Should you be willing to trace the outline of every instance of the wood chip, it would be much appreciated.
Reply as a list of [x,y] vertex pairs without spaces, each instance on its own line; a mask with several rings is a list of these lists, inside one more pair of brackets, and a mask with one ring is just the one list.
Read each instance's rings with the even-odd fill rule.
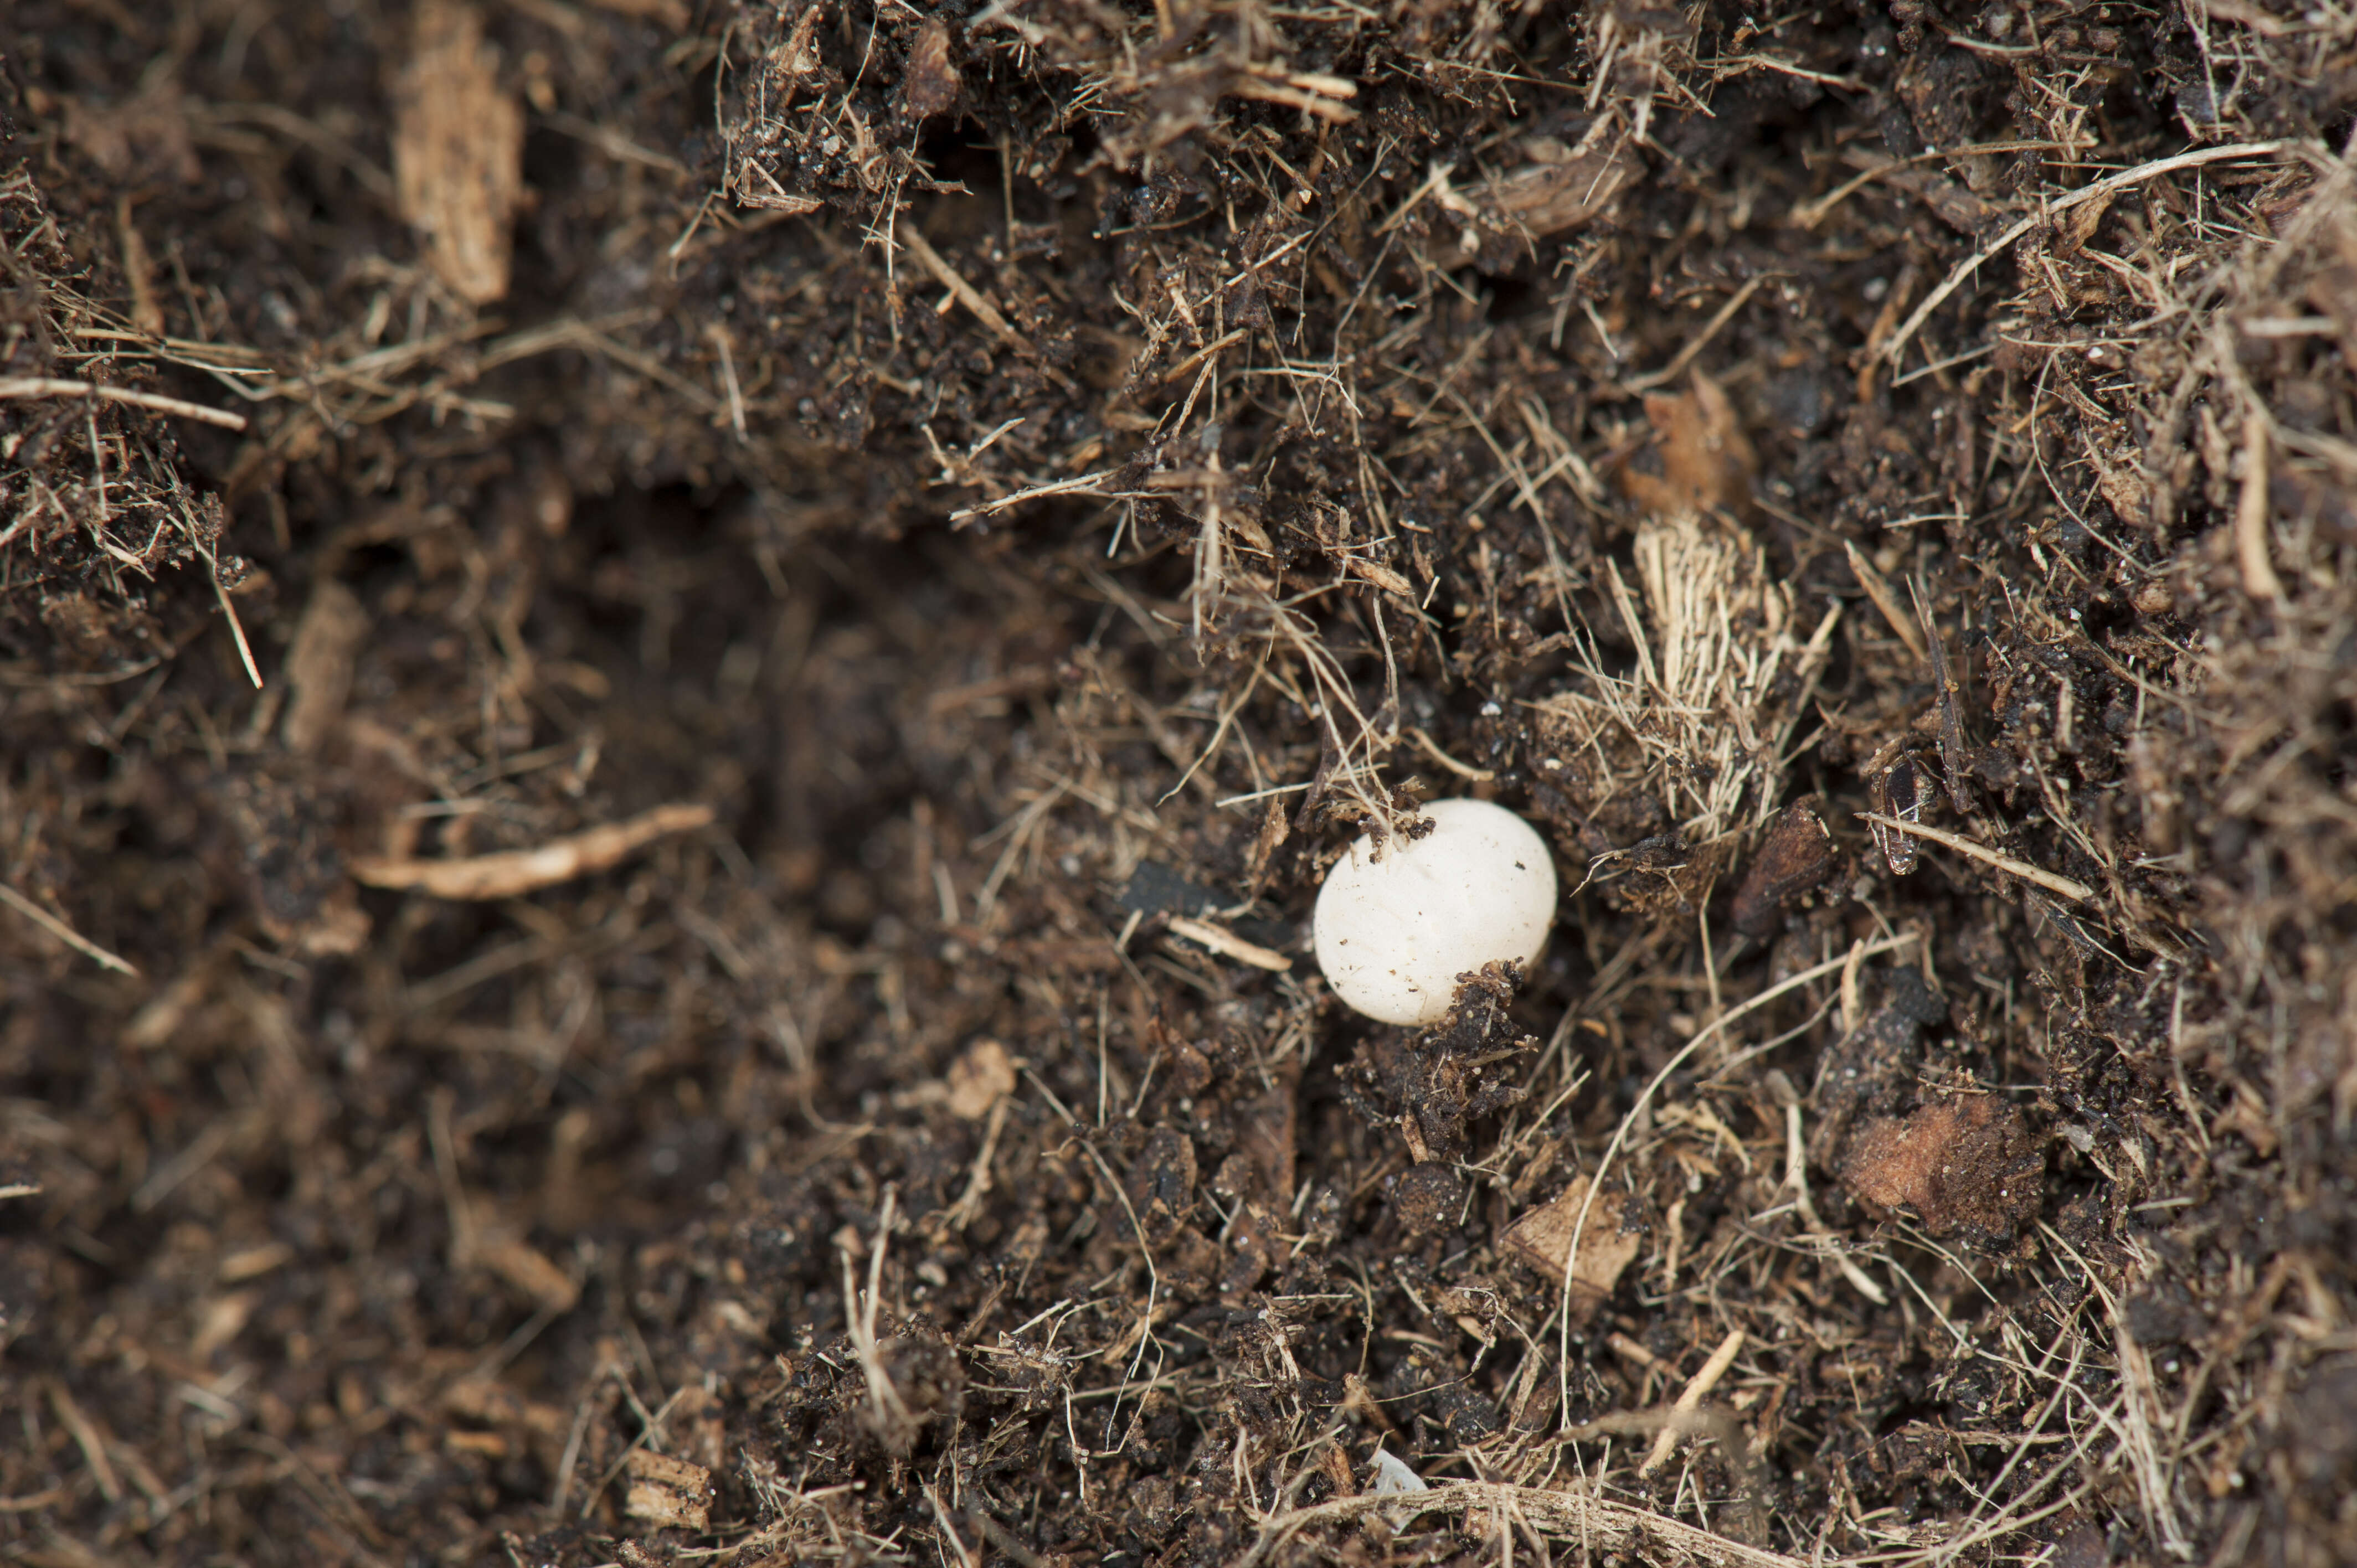
[[468,1375],[447,1386],[437,1399],[442,1412],[482,1425],[518,1429],[544,1438],[563,1437],[568,1420],[565,1410],[532,1400],[491,1378]]
[[955,104],[963,83],[951,59],[950,34],[946,25],[937,18],[921,25],[909,50],[899,90],[903,113],[912,123],[944,113]]
[[463,0],[422,0],[416,12],[412,55],[396,85],[393,155],[397,202],[403,216],[424,238],[427,260],[444,284],[478,306],[500,300],[508,291],[511,256],[511,219],[522,198],[522,159],[524,126],[521,106],[499,83],[497,50],[484,39],[481,15]]
[[1017,1079],[1014,1064],[1004,1046],[993,1038],[977,1041],[952,1063],[947,1075],[949,1106],[953,1114],[966,1121],[979,1120],[989,1113],[994,1105],[1016,1088]]
[[2272,564],[2269,536],[2268,439],[2266,421],[2255,413],[2246,413],[2244,422],[2244,470],[2234,524],[2234,541],[2245,592],[2255,599],[2271,604],[2285,598],[2283,584]]
[[1660,473],[1646,473],[1629,466],[1619,472],[1620,484],[1644,513],[1663,518],[1719,510],[1738,516],[1747,509],[1751,478],[1757,467],[1756,455],[1725,392],[1714,381],[1697,372],[1686,394],[1647,394],[1643,403],[1660,456]]
[[1830,834],[1810,800],[1791,803],[1771,825],[1738,892],[1731,916],[1738,933],[1763,939],[1774,930],[1785,907],[1818,886],[1833,867],[1834,849]]
[[[1575,1325],[1587,1319],[1611,1293],[1623,1271],[1638,1255],[1642,1241],[1640,1234],[1622,1231],[1613,1215],[1618,1203],[1599,1201],[1580,1240],[1579,1254],[1571,1269],[1570,1318]],[[1504,1247],[1551,1280],[1561,1282],[1572,1240],[1589,1187],[1588,1177],[1577,1177],[1555,1199],[1517,1218],[1502,1237]]]
[[356,860],[351,867],[354,879],[371,886],[418,891],[447,899],[476,901],[511,897],[610,868],[638,849],[662,837],[702,829],[716,819],[712,808],[702,804],[671,803],[620,822],[606,824],[527,850],[447,860],[375,858]]
[[1974,1095],[1923,1104],[1903,1119],[1882,1117],[1861,1128],[1846,1155],[1839,1176],[1851,1195],[1876,1212],[1911,1209],[1933,1237],[1963,1231],[1981,1240],[2006,1236],[2035,1218],[2042,1205],[2046,1157],[2043,1144],[2018,1109],[1991,1096]]
[[1398,572],[1381,564],[1353,556],[1349,562],[1349,570],[1366,582],[1414,603],[1415,598],[1412,584]]
[[712,1472],[689,1461],[652,1453],[643,1448],[632,1451],[625,1463],[628,1475],[624,1510],[630,1518],[660,1528],[678,1528],[700,1533],[708,1528]]
[[316,752],[341,716],[350,691],[357,651],[370,627],[369,616],[356,596],[339,581],[323,577],[314,590],[297,628],[287,659],[287,679],[291,693],[281,728],[281,736],[289,750],[302,756]]
[[580,1285],[550,1258],[523,1240],[511,1236],[493,1235],[478,1240],[470,1250],[469,1261],[490,1271],[543,1311],[557,1316],[570,1311],[579,1301]]

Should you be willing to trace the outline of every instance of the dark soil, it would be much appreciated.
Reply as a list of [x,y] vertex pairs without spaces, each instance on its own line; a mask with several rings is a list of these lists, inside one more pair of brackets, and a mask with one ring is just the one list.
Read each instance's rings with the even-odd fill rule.
[[[1554,6],[640,0],[15,0],[0,30],[0,1558],[51,1568],[117,1563],[1223,1563],[2357,1562],[2357,23],[2279,1]],[[1448,1019],[1419,1033],[1349,1015],[1318,978],[1306,923],[1324,866],[1454,793],[1499,800],[1550,836],[1567,895],[1540,961],[1468,974]]]

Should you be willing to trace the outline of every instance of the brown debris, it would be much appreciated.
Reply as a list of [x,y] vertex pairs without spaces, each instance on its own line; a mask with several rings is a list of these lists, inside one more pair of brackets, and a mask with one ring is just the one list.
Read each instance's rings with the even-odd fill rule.
[[419,232],[435,272],[459,297],[479,306],[502,299],[510,285],[512,217],[522,199],[523,119],[521,107],[500,83],[498,52],[485,38],[481,14],[467,0],[419,0],[409,56],[394,86],[397,109],[393,142],[393,165],[401,214]]
[[1645,417],[1655,432],[1657,468],[1627,467],[1620,476],[1620,486],[1644,512],[1665,516],[1717,510],[1738,516],[1749,509],[1749,483],[1757,466],[1757,456],[1724,389],[1699,371],[1692,372],[1690,390],[1683,394],[1648,393],[1643,400]]
[[350,691],[356,655],[369,628],[368,615],[356,596],[338,580],[324,577],[314,590],[288,651],[286,678],[290,693],[281,723],[281,736],[288,749],[300,755],[317,751],[339,719]]
[[633,1520],[658,1528],[677,1528],[699,1533],[708,1528],[710,1505],[714,1491],[710,1472],[697,1464],[640,1448],[630,1455],[626,1464],[625,1513]]
[[923,24],[910,48],[900,87],[902,113],[910,121],[920,121],[944,113],[956,102],[962,87],[962,80],[951,59],[950,29],[937,18]]
[[1624,148],[1607,152],[1572,149],[1550,138],[1538,137],[1523,144],[1530,163],[1488,184],[1484,194],[1507,220],[1538,238],[1550,237],[1586,224],[1610,210],[1617,198],[1635,177],[1634,160]]
[[1455,1226],[1463,1208],[1468,1187],[1463,1177],[1451,1165],[1427,1164],[1415,1165],[1398,1178],[1390,1198],[1394,1216],[1405,1236],[1418,1239],[1442,1233]]
[[483,1266],[542,1310],[555,1316],[571,1311],[578,1304],[581,1285],[542,1251],[515,1237],[495,1233],[476,1238],[466,1251],[464,1261]]
[[1017,1087],[1015,1068],[1006,1047],[996,1041],[985,1039],[977,1042],[952,1063],[948,1074],[948,1101],[952,1113],[967,1121],[978,1120],[988,1114],[994,1106]]
[[[1566,1262],[1570,1262],[1568,1312],[1575,1326],[1590,1320],[1609,1298],[1627,1267],[1636,1260],[1643,1246],[1643,1230],[1624,1228],[1624,1202],[1604,1194],[1592,1205],[1587,1204],[1588,1179],[1580,1176],[1551,1200],[1520,1216],[1501,1238],[1503,1246],[1550,1282],[1552,1290],[1562,1290]],[[1570,1258],[1573,1237],[1585,1208],[1587,1220],[1579,1235],[1577,1258]]]
[[598,9],[622,16],[654,20],[675,32],[687,27],[691,16],[685,0],[587,0],[588,4]]
[[1518,1102],[1526,1092],[1513,1082],[1506,1066],[1536,1047],[1535,1039],[1517,1036],[1505,1011],[1516,989],[1515,965],[1492,961],[1462,976],[1449,1012],[1432,1028],[1414,1034],[1387,1030],[1360,1046],[1344,1075],[1346,1101],[1372,1123],[1395,1125],[1416,1163],[1455,1158],[1465,1151],[1470,1123]]
[[1911,1210],[1932,1236],[1957,1234],[1985,1240],[2004,1237],[2036,1216],[2043,1202],[2044,1147],[2018,1110],[1990,1096],[1974,1095],[1932,1101],[1902,1119],[1882,1118],[1860,1128],[1842,1165],[1842,1181],[1855,1197],[1880,1211]]
[[1831,871],[1834,860],[1833,842],[1812,800],[1792,802],[1774,820],[1738,890],[1731,912],[1737,931],[1757,938],[1771,932],[1781,911],[1816,887]]

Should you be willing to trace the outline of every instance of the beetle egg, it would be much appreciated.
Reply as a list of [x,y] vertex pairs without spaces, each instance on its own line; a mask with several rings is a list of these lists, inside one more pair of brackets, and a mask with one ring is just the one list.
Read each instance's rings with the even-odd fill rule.
[[1527,968],[1540,953],[1553,918],[1558,886],[1547,845],[1528,822],[1504,807],[1464,798],[1436,802],[1423,809],[1434,828],[1415,842],[1393,834],[1379,861],[1372,836],[1361,836],[1329,872],[1315,907],[1314,942],[1320,967],[1338,998],[1356,1011],[1385,1023],[1421,1026],[1439,1021],[1453,1000],[1458,975],[1494,961],[1514,960]]

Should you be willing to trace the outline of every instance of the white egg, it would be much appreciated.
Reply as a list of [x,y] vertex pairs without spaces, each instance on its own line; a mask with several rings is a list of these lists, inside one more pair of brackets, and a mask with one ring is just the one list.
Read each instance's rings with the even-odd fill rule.
[[1386,1023],[1424,1026],[1442,1018],[1454,997],[1458,975],[1494,961],[1514,960],[1528,967],[1544,945],[1555,911],[1558,886],[1549,851],[1538,832],[1515,813],[1489,802],[1468,799],[1436,801],[1422,811],[1435,824],[1429,834],[1413,842],[1393,835],[1379,860],[1371,836],[1359,839],[1328,874],[1316,907],[1313,935],[1318,964],[1337,996],[1354,1010]]

